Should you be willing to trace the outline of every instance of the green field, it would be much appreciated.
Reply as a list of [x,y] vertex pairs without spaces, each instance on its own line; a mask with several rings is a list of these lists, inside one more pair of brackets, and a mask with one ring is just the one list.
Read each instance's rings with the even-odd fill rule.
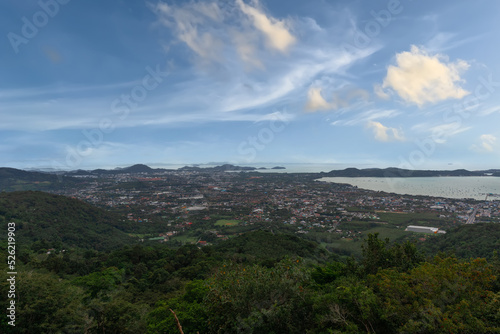
[[[434,213],[393,213],[377,212],[381,220],[359,221],[343,222],[339,224],[338,228],[345,232],[348,231],[353,231],[354,240],[344,235],[344,239],[339,235],[324,233],[320,233],[318,241],[325,247],[329,247],[340,251],[344,251],[357,256],[361,255],[361,246],[369,234],[379,233],[381,239],[389,238],[392,242],[405,240],[414,234],[410,232],[405,232],[405,228],[409,225],[418,225],[440,227],[447,227],[450,223],[450,218],[440,218]],[[355,232],[361,232],[359,235]]]
[[224,219],[219,219],[221,220],[217,220],[217,223],[216,221],[215,226],[235,226],[239,224],[239,222],[238,220]]
[[185,234],[181,234],[183,235],[177,235],[171,238],[170,240],[173,240],[182,242],[184,244],[189,243],[193,243],[197,242],[198,238]]

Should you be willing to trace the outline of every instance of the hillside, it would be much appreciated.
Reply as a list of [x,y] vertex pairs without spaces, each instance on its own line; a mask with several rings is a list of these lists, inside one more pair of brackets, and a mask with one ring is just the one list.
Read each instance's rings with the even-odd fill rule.
[[10,221],[16,221],[16,238],[24,244],[45,240],[49,247],[77,247],[104,250],[122,246],[132,241],[122,229],[122,218],[106,211],[75,199],[41,192],[25,191],[21,192],[0,193],[0,223],[5,224]]
[[0,191],[12,191],[35,190],[46,190],[59,189],[82,181],[77,179],[60,175],[51,174],[33,171],[26,171],[13,168],[1,167],[0,170]]
[[253,261],[257,259],[264,262],[271,262],[278,261],[287,256],[297,256],[320,259],[325,259],[328,255],[324,250],[320,249],[316,243],[302,239],[294,235],[282,234],[274,234],[264,231],[254,231],[245,233],[239,236],[214,246],[217,251],[227,254],[233,254],[233,257],[242,258]]
[[470,258],[480,257],[489,259],[493,257],[493,252],[500,249],[500,224],[492,223],[477,223],[479,224],[462,225],[454,229],[450,230],[445,234],[433,239],[432,242],[427,242],[418,247],[429,255],[437,254],[438,252],[453,253],[458,257],[463,259]]

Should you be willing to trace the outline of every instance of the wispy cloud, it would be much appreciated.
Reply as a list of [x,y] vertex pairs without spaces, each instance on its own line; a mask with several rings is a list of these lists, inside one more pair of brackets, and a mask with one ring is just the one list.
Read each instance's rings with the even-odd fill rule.
[[[451,98],[460,99],[470,93],[458,85],[463,81],[460,76],[461,73],[469,68],[469,64],[463,60],[459,60],[455,62],[449,62],[447,57],[439,54],[431,55],[416,46],[412,46],[410,51],[402,52],[396,55],[396,65],[392,65],[388,67],[387,74],[383,82],[382,89],[393,89],[403,100],[421,106],[427,103],[435,103]],[[379,96],[385,96],[386,92],[379,92]]]
[[338,122],[337,125],[344,125],[349,126],[366,123],[370,121],[382,119],[392,118],[397,117],[402,112],[395,109],[371,109],[366,111],[359,113],[352,117]]
[[494,135],[488,134],[483,134],[485,135],[481,135],[480,138],[482,142],[481,144],[484,149],[491,152],[494,151],[494,146],[497,140],[497,139]]
[[335,91],[332,95],[332,99],[328,103],[322,95],[322,87],[311,87],[308,92],[308,98],[307,103],[305,107],[306,111],[312,112],[322,110],[337,110],[341,108],[345,108],[351,105],[356,101],[362,100],[363,101],[368,101],[370,94],[366,91],[362,89],[349,87],[345,87],[342,89]]
[[453,123],[446,123],[437,125],[426,123],[421,123],[413,126],[412,129],[417,132],[426,134],[433,138],[434,141],[439,144],[443,144],[447,142],[449,138],[457,135],[471,129],[471,126],[464,126],[456,122]]
[[219,1],[207,2],[197,1],[176,5],[170,5],[160,2],[153,8],[157,15],[160,23],[173,31],[178,40],[182,42],[198,56],[198,60],[207,63],[217,63],[222,65],[236,53],[245,66],[262,68],[263,64],[259,54],[266,49],[275,50],[285,54],[296,41],[296,37],[290,32],[291,20],[275,18],[264,11],[257,0],[250,5],[241,0],[232,3]]

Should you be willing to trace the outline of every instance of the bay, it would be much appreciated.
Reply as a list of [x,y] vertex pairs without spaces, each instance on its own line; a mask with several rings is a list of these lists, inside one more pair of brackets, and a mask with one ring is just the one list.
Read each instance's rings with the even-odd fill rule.
[[[451,198],[472,198],[478,200],[485,200],[487,193],[500,194],[500,177],[491,177],[486,176],[482,177],[424,177],[402,178],[379,178],[361,177],[357,178],[341,177],[324,177],[317,180],[319,181],[349,184],[364,189],[400,194],[429,196]],[[498,200],[500,197],[488,196],[488,200]]]

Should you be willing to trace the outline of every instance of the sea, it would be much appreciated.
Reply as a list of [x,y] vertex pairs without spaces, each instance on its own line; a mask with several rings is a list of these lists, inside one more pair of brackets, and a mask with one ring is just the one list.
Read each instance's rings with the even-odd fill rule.
[[[430,196],[448,198],[486,200],[500,200],[500,177],[485,177],[423,177],[401,178],[383,178],[361,177],[357,178],[339,177],[326,177],[318,179],[318,181],[341,183],[349,184],[364,189],[400,194]],[[238,166],[263,167],[267,169],[256,170],[257,172],[270,173],[311,173],[328,172],[332,170],[341,170],[352,166],[352,165],[337,163],[322,164],[314,163],[288,163],[284,164],[276,163],[261,163],[249,164],[231,163]],[[162,165],[152,165],[152,167],[170,168],[176,169],[187,165],[186,164],[170,165],[166,164]],[[194,165],[201,167],[210,167],[219,166],[228,162],[221,162],[219,163],[213,163]],[[358,168],[372,168],[377,166],[368,165],[357,165]],[[281,166],[286,169],[270,169],[276,166]],[[498,196],[488,195],[493,194]]]
[[318,181],[349,184],[364,189],[400,194],[429,196],[460,199],[493,200],[500,200],[500,177],[493,177],[485,176],[483,177],[422,177],[400,178],[383,178],[361,177],[357,178],[341,177],[326,177],[318,179]]

